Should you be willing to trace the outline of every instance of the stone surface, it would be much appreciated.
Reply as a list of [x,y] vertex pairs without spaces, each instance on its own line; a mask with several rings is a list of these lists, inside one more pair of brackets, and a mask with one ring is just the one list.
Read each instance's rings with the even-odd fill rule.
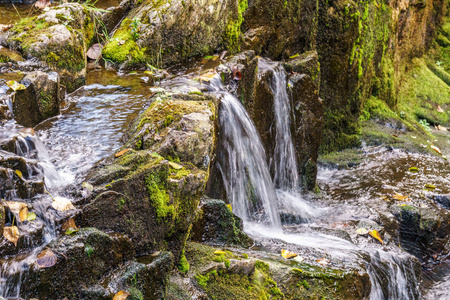
[[223,201],[207,198],[203,198],[199,208],[199,216],[193,225],[192,232],[190,236],[191,240],[204,243],[208,243],[216,245],[234,245],[244,247],[252,246],[253,242],[243,231],[243,224],[241,219],[232,213]]
[[80,299],[80,295],[82,288],[98,282],[108,271],[112,270],[120,264],[131,258],[134,254],[134,250],[130,240],[122,236],[112,236],[93,228],[85,228],[72,235],[62,235],[56,240],[49,244],[46,248],[51,250],[55,255],[57,260],[55,265],[47,268],[42,268],[35,264],[32,265],[30,274],[25,280],[23,288],[24,294],[31,298],[35,297],[49,299],[61,299],[61,297],[68,297]]
[[60,102],[65,98],[65,92],[64,88],[60,86],[60,80],[58,74],[55,72],[45,73],[40,71],[36,71],[27,74],[21,82],[26,86],[26,90],[20,90],[15,92],[13,104],[13,112],[15,120],[20,124],[27,127],[33,127],[39,123],[51,117],[58,115],[60,111]]
[[143,254],[161,250],[170,250],[178,261],[180,256],[208,177],[209,161],[213,151],[215,135],[214,121],[215,117],[215,105],[208,96],[188,95],[182,96],[187,100],[179,100],[173,95],[163,93],[153,98],[154,102],[138,119],[130,132],[128,140],[123,149],[132,149],[117,158],[112,157],[100,163],[87,178],[96,188],[83,208],[83,212],[80,217],[81,226],[93,226],[99,229],[118,232],[128,235],[132,240],[137,252]]
[[113,40],[106,45],[103,50],[103,56],[124,68],[146,68],[146,63],[159,67],[179,62],[191,57],[212,53],[218,48],[226,46],[237,47],[239,24],[238,0],[227,0],[223,1],[215,0],[199,0],[151,1],[147,0],[134,7],[123,21],[119,28],[114,34]]

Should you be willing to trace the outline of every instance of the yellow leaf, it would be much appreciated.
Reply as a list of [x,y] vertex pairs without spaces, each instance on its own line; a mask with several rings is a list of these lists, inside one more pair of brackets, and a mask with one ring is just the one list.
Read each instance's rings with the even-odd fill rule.
[[409,200],[408,197],[398,193],[395,193],[392,197],[393,199],[401,201],[407,201]]
[[434,150],[441,155],[442,155],[442,154],[441,150],[437,147],[433,145],[429,146]]
[[169,166],[174,169],[177,170],[179,170],[183,168],[184,167],[178,164],[173,162],[169,162]]
[[430,190],[434,190],[436,187],[434,185],[430,184],[425,184],[425,189]]
[[15,172],[17,175],[18,177],[19,175],[19,178],[23,179],[23,176],[21,171],[19,170],[15,170]]
[[417,172],[420,170],[416,167],[412,167],[408,170],[411,172]]
[[293,258],[295,257],[299,255],[295,253],[284,249],[282,249],[281,252],[281,256],[287,259]]
[[129,151],[133,149],[130,148],[126,148],[128,149],[125,149],[115,154],[115,156],[116,158],[121,156],[128,152]]
[[226,255],[226,252],[225,251],[217,250],[213,253],[216,255]]
[[378,231],[376,230],[371,230],[370,232],[369,230],[369,235],[376,239],[377,240],[382,244],[384,244]]
[[55,197],[53,202],[52,203],[52,207],[57,210],[60,211],[65,211],[72,210],[76,209],[73,205],[69,199],[61,197]]
[[36,214],[33,212],[29,212],[27,215],[27,216],[26,220],[28,221],[32,221],[36,219]]
[[20,236],[18,227],[16,226],[12,226],[10,227],[4,227],[3,230],[3,235],[6,239],[12,243],[17,247],[17,242]]
[[226,204],[226,205],[231,212],[234,211],[232,209],[232,205],[230,204]]
[[125,291],[119,291],[118,294],[117,292],[113,298],[113,300],[123,300],[127,299],[127,297],[131,294]]
[[46,249],[40,253],[37,257],[36,264],[41,268],[47,268],[51,267],[55,265],[57,261],[57,258],[55,254],[49,249]]
[[21,222],[25,221],[27,219],[28,213],[28,206],[27,204],[22,202],[6,201],[6,205],[8,206],[12,213],[16,214],[18,215]]
[[8,86],[9,87],[14,91],[23,90],[27,89],[26,88],[23,84],[19,84],[17,81],[11,80],[6,83]]
[[358,228],[356,231],[357,234],[361,235],[365,235],[369,233],[369,231],[365,228]]

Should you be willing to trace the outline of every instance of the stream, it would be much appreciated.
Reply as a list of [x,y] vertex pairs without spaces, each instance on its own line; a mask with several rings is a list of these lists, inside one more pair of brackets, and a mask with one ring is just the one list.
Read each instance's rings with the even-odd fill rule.
[[[428,196],[433,193],[450,194],[450,170],[447,161],[434,157],[381,147],[368,147],[361,150],[365,159],[361,164],[345,170],[323,167],[319,169],[318,184],[323,194],[322,199],[315,199],[300,188],[290,128],[291,124],[290,115],[291,104],[287,91],[287,75],[279,64],[266,61],[263,66],[273,71],[272,89],[275,96],[276,144],[274,157],[275,177],[271,177],[269,162],[255,126],[242,104],[222,83],[218,75],[209,84],[210,92],[221,96],[219,116],[221,135],[219,143],[223,152],[219,159],[225,188],[234,213],[244,220],[244,230],[259,241],[263,248],[269,249],[277,243],[306,248],[323,252],[342,263],[351,264],[358,259],[363,261],[372,285],[370,299],[446,299],[450,279],[448,261],[444,258],[425,274],[424,284],[427,289],[422,296],[422,280],[416,277],[411,255],[392,244],[380,246],[367,237],[354,234],[350,227],[385,215],[389,219],[391,207],[397,205],[387,201],[387,196],[396,193],[407,195],[412,199],[408,204],[425,208],[429,203]],[[46,120],[32,130],[23,128],[11,120],[4,123],[0,129],[1,141],[17,137],[17,153],[36,166],[30,173],[37,181],[44,176],[47,193],[36,196],[29,204],[37,216],[36,222],[18,225],[25,238],[19,242],[19,250],[0,259],[0,296],[10,299],[21,299],[21,285],[28,269],[45,246],[58,236],[57,225],[66,215],[51,209],[52,199],[61,198],[70,201],[70,190],[81,186],[84,176],[97,162],[111,155],[123,144],[122,137],[130,125],[145,108],[155,88],[145,73],[118,74],[110,71],[90,69],[86,85],[66,97],[59,116]],[[178,77],[161,82],[159,86],[184,88],[189,82],[185,77],[190,77],[208,67],[198,62],[193,69],[181,67],[169,70]],[[333,234],[337,229],[348,232],[351,239]],[[423,186],[430,183],[436,186],[433,192],[424,191]],[[16,193],[5,194],[5,200],[18,200]],[[6,94],[5,79],[0,79],[0,90]],[[417,167],[421,172],[411,172],[410,167]],[[413,247],[409,252],[415,254]]]

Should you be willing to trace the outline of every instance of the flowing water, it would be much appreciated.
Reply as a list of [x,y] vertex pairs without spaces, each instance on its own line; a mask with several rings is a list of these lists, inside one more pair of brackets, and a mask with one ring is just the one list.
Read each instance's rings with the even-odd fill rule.
[[[353,169],[342,171],[323,168],[319,170],[318,183],[328,196],[326,203],[311,205],[299,189],[296,161],[291,130],[291,106],[287,86],[287,75],[279,65],[266,63],[273,73],[271,85],[274,96],[275,127],[276,139],[274,157],[268,159],[254,124],[240,101],[225,89],[217,77],[210,81],[211,90],[221,97],[219,115],[220,137],[219,142],[221,151],[218,155],[227,195],[235,213],[244,219],[244,230],[267,245],[294,245],[304,250],[308,248],[329,255],[345,265],[363,262],[372,283],[370,299],[420,299],[419,280],[410,255],[400,251],[384,251],[372,245],[363,244],[330,234],[317,232],[316,227],[331,229],[335,226],[344,226],[345,222],[370,218],[378,207],[385,205],[385,200],[374,201],[374,197],[405,189],[411,194],[420,194],[418,185],[433,180],[439,192],[448,192],[449,180],[448,168],[433,161],[399,151],[376,151],[367,155],[373,160]],[[138,113],[144,109],[148,97],[152,92],[148,78],[143,74],[120,75],[104,71],[94,70],[89,73],[87,85],[70,95],[65,101],[61,115],[38,125],[35,132],[22,128],[12,121],[6,122],[0,130],[0,141],[17,136],[16,154],[26,158],[35,168],[29,172],[38,180],[44,178],[46,187],[53,198],[62,197],[68,198],[67,187],[81,185],[81,177],[98,161],[112,154],[121,144],[121,137]],[[24,241],[20,254],[15,253],[0,259],[0,297],[20,298],[21,283],[29,268],[45,245],[57,236],[55,222],[66,217],[51,209],[52,198],[45,193],[30,200],[31,211],[37,214],[36,226],[43,227],[41,237],[36,229],[21,227],[21,232],[30,232],[30,241]],[[448,284],[448,272],[444,273],[427,295],[428,299],[445,299],[443,291]],[[160,85],[188,92],[187,80],[174,80]],[[295,216],[293,224],[281,226],[280,213]],[[416,166],[426,171],[415,175],[408,172],[409,166]],[[274,178],[269,173],[269,163],[272,159],[275,167]],[[19,200],[15,194],[11,193],[8,200]]]

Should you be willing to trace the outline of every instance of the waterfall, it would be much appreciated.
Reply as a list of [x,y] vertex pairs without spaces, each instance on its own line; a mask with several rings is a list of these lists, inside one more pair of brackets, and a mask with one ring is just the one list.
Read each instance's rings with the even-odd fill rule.
[[277,198],[276,194],[267,163],[265,152],[259,136],[255,127],[245,109],[236,97],[229,93],[223,91],[219,116],[219,122],[221,133],[220,142],[223,151],[220,159],[220,168],[222,175],[226,192],[229,200],[235,213],[246,221],[270,219],[270,225],[276,228],[281,228],[280,221],[277,212],[276,204]]
[[287,91],[287,76],[283,68],[279,64],[274,70],[272,85],[272,89],[274,96],[275,128],[276,134],[276,141],[274,155],[275,168],[274,183],[277,188],[284,190],[296,190],[299,186],[297,170],[297,165],[291,130],[291,111],[290,100]]

